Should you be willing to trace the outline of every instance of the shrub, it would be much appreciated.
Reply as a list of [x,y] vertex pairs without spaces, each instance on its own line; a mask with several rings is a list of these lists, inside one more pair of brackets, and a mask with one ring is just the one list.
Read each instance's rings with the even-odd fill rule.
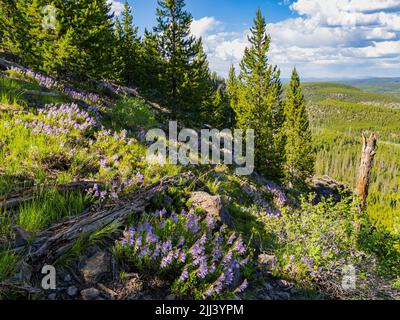
[[337,204],[331,199],[325,200],[317,204],[313,204],[314,194],[307,198],[303,197],[299,209],[295,210],[288,208],[283,208],[281,217],[261,217],[266,225],[267,232],[277,234],[276,241],[276,264],[273,269],[277,273],[287,275],[301,282],[310,284],[314,280],[329,277],[334,280],[342,272],[342,268],[350,264],[357,265],[364,256],[357,248],[357,244],[362,218],[351,198],[345,198]]

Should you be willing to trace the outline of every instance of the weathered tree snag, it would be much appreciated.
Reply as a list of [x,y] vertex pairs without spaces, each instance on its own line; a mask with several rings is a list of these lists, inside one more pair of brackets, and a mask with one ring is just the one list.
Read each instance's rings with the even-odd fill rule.
[[376,154],[377,146],[377,139],[375,133],[372,133],[368,139],[363,133],[363,142],[361,159],[361,163],[359,169],[357,185],[357,194],[360,198],[361,202],[360,205],[360,209],[363,210],[366,208],[369,188],[371,171],[372,171],[373,161]]
[[[121,202],[111,208],[97,212],[88,212],[52,227],[40,233],[37,238],[28,249],[27,262],[33,267],[39,267],[41,262],[52,263],[69,250],[78,238],[86,239],[94,232],[112,223],[119,222],[124,222],[130,214],[143,212],[153,198],[157,195],[183,180],[190,181],[196,177],[190,172],[175,176],[163,178],[158,182],[140,190],[136,193],[125,199],[121,199]],[[13,250],[19,252],[27,248],[16,247]]]

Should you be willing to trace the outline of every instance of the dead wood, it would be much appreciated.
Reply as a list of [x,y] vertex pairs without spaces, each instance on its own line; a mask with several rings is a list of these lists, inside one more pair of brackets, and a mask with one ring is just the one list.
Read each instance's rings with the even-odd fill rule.
[[[157,195],[183,180],[194,180],[194,175],[190,172],[175,176],[163,178],[160,181],[140,190],[136,193],[127,197],[110,209],[106,209],[95,213],[90,212],[86,212],[65,222],[63,222],[40,233],[37,238],[28,249],[28,253],[26,261],[35,268],[41,266],[40,262],[52,263],[69,250],[78,239],[86,240],[93,233],[112,223],[121,223],[125,221],[131,213],[142,213],[153,198]],[[21,251],[21,248],[16,247],[14,251]]]
[[357,184],[357,193],[360,198],[361,202],[360,207],[361,210],[365,209],[367,202],[367,198],[369,193],[370,177],[373,165],[373,161],[376,154],[377,146],[377,140],[376,136],[373,132],[368,139],[364,133],[363,136],[363,142],[361,158],[361,163],[359,169]]

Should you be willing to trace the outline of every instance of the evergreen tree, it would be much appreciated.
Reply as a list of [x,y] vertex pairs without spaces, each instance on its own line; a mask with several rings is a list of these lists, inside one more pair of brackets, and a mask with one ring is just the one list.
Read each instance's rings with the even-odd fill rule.
[[122,36],[120,44],[123,47],[121,48],[122,62],[124,67],[123,78],[128,86],[134,85],[132,83],[138,83],[136,78],[138,73],[139,57],[140,59],[139,50],[140,41],[137,34],[138,28],[134,26],[133,22],[133,18],[130,7],[127,1],[125,1],[124,8],[122,15]]
[[[202,43],[190,35],[190,28],[192,21],[192,17],[184,8],[185,4],[184,0],[158,0],[157,18],[158,24],[154,29],[158,36],[158,41],[159,49],[163,63],[163,71],[160,78],[160,86],[159,94],[171,109],[176,113],[190,112],[197,114],[203,109],[206,102],[210,98],[208,94],[204,97],[200,94],[209,90],[208,78],[209,76],[207,59],[202,49]],[[190,91],[199,89],[198,93]]]
[[279,79],[280,73],[276,66],[270,65],[267,56],[270,45],[270,37],[266,32],[266,24],[265,19],[262,15],[260,10],[258,10],[249,38],[251,46],[245,49],[243,60],[241,62],[240,82],[238,85],[238,103],[235,107],[236,119],[238,127],[242,129],[255,129],[255,157],[256,169],[261,173],[268,177],[278,180],[284,178],[284,153],[285,149],[283,123],[284,119],[283,106],[281,98],[282,89],[282,85]]
[[232,127],[235,123],[235,115],[233,111],[237,108],[238,102],[238,92],[239,86],[238,79],[236,75],[236,71],[234,65],[232,64],[230,68],[227,82],[226,87],[227,95],[229,106],[232,111],[231,114],[230,124]]
[[[194,49],[196,55],[191,63],[190,63],[188,71],[185,76],[185,80],[183,83],[183,88],[181,98],[186,102],[182,106],[180,112],[193,113],[195,117],[202,114],[207,113],[212,106],[213,89],[212,85],[207,57],[203,49],[202,40],[200,39],[195,42]],[[199,120],[209,119],[209,113],[206,117]]]
[[115,17],[114,28],[115,45],[113,49],[114,49],[113,65],[113,76],[112,78],[119,83],[124,83],[124,73],[126,69],[125,62],[123,56],[123,29],[120,21],[118,17]]
[[159,51],[158,44],[157,36],[146,29],[144,33],[142,42],[141,46],[142,56],[141,60],[139,77],[140,81],[140,86],[143,92],[150,96],[154,99],[160,98],[160,93],[162,85],[162,74],[165,69],[164,62]]
[[290,85],[287,90],[285,108],[286,120],[285,124],[287,140],[286,149],[286,169],[285,171],[286,181],[289,186],[296,187],[300,187],[304,186],[306,179],[310,177],[314,174],[315,160],[312,143],[312,134],[310,128],[304,95],[302,93],[299,76],[295,68],[292,74]]
[[68,1],[68,13],[70,33],[73,40],[72,46],[75,46],[78,50],[74,51],[75,54],[70,56],[67,61],[68,67],[75,77],[84,78],[87,76],[93,77],[104,78],[111,77],[113,66],[112,60],[113,54],[113,50],[109,49],[115,45],[114,40],[113,19],[115,18],[110,13],[110,4],[105,0],[96,0],[92,1],[80,0]]

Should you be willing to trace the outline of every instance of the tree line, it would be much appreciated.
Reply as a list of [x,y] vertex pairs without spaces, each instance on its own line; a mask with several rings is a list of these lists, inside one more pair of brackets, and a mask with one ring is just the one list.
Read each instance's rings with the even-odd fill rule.
[[[105,0],[76,0],[72,1],[56,0],[0,0],[0,49],[32,68],[59,78],[67,78],[83,81],[92,78],[112,80],[120,84],[137,87],[146,95],[168,107],[179,118],[205,123],[217,128],[229,128],[254,129],[256,135],[255,146],[256,168],[261,174],[278,181],[282,181],[291,186],[303,186],[305,180],[313,174],[315,161],[312,148],[312,139],[305,102],[298,73],[295,69],[285,95],[280,78],[280,70],[269,62],[270,37],[267,31],[267,24],[259,9],[248,37],[249,44],[245,51],[238,73],[232,65],[227,81],[210,71],[207,57],[203,48],[202,39],[192,36],[190,30],[193,18],[185,8],[185,0],[159,0],[156,12],[157,24],[151,31],[147,29],[139,36],[132,9],[126,0],[123,12],[118,17],[110,13],[110,4]],[[54,26],[43,28],[43,21],[48,17],[49,11],[44,9],[48,4],[56,8]]]

